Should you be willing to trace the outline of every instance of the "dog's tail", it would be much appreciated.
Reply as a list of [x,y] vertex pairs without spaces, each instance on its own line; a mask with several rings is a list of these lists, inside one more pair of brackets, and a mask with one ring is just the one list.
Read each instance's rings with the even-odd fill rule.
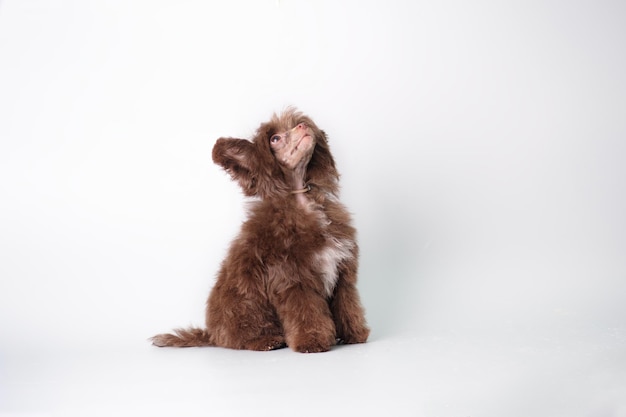
[[150,339],[155,346],[162,347],[189,347],[210,346],[214,346],[214,343],[212,343],[210,335],[207,329],[190,328],[188,329],[175,329],[173,334],[160,334],[155,336]]

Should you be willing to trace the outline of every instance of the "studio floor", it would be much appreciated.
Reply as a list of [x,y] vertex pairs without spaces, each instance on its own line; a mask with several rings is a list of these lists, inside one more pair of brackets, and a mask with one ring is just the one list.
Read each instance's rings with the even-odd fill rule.
[[436,334],[417,336],[406,334],[379,338],[374,334],[370,342],[364,345],[338,346],[324,354],[299,354],[286,349],[270,352],[235,351],[217,348],[159,349],[142,342],[121,348],[105,347],[91,349],[57,350],[42,347],[40,351],[3,353],[0,381],[0,416],[207,416],[260,416],[377,415],[446,417],[503,416],[558,416],[618,417],[626,415],[626,334],[615,329],[587,340],[556,335],[522,339],[510,331],[506,341],[500,335]]

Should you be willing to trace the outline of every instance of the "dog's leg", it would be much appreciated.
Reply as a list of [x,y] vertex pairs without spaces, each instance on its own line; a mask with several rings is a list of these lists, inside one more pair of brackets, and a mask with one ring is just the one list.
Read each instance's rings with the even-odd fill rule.
[[229,348],[262,351],[276,350],[286,346],[285,338],[282,333],[282,329],[276,319],[266,316],[261,309],[253,308],[244,309],[236,309],[230,313],[228,319],[223,316],[219,318],[213,317],[208,322],[218,346]]
[[368,338],[370,331],[366,324],[363,307],[360,302],[359,295],[356,286],[356,262],[346,262],[339,270],[339,276],[333,298],[331,299],[330,306],[332,314],[337,331],[337,337],[344,343],[364,343]]
[[273,309],[265,296],[251,286],[245,295],[233,287],[219,282],[212,290],[207,305],[207,311],[206,324],[212,335],[216,345],[229,348],[263,351],[279,349],[286,346],[281,324]]
[[327,302],[323,296],[311,289],[307,289],[300,285],[294,285],[276,296],[275,306],[283,325],[287,345],[295,351],[305,353],[312,353],[328,351],[336,343],[335,334],[335,328]]

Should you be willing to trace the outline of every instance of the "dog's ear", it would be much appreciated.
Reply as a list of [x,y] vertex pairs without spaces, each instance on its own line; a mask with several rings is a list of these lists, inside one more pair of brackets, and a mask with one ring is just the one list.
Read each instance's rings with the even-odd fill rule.
[[228,138],[219,138],[214,145],[212,153],[213,162],[219,165],[237,181],[242,188],[245,195],[249,196],[253,196],[257,194],[257,181],[255,173],[257,172],[258,158],[256,154],[256,149],[252,142],[244,139]]
[[332,155],[329,148],[327,136],[323,130],[316,133],[317,143],[312,157],[307,169],[307,174],[309,178],[309,182],[333,194],[337,194],[339,189],[338,186],[339,175]]

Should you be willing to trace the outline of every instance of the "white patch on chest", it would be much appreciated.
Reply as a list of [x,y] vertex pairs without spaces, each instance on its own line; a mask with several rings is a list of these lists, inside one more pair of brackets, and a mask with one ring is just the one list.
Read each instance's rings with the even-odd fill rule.
[[338,267],[341,262],[352,257],[352,251],[355,245],[353,241],[345,239],[328,238],[326,247],[315,255],[315,264],[319,273],[321,273],[324,285],[324,292],[327,297],[331,296],[336,285],[338,276]]

